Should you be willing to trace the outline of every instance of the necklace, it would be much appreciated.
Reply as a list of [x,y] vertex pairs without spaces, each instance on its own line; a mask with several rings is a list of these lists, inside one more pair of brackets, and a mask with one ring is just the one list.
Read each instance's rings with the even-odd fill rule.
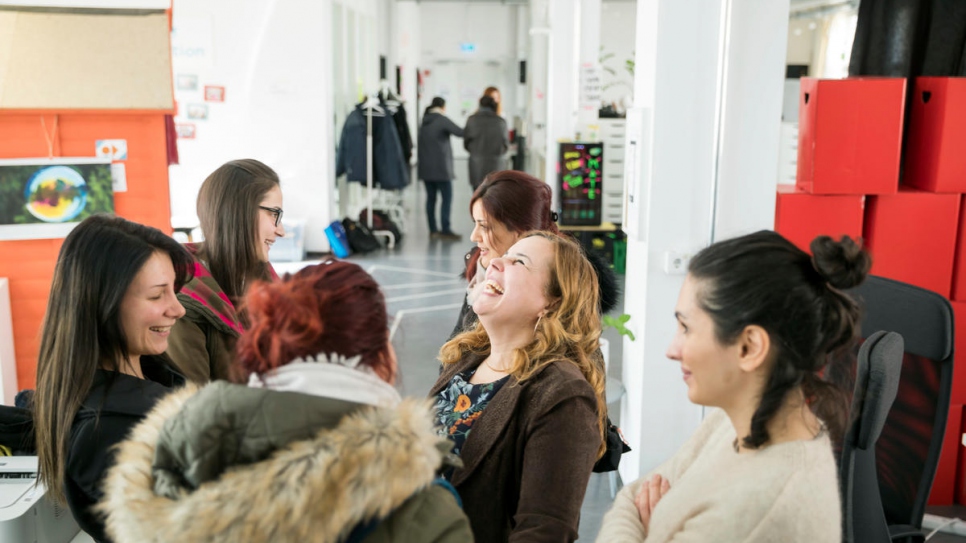
[[484,359],[484,364],[491,370],[497,373],[508,373],[506,372],[508,371],[495,368],[491,365],[489,364],[488,359]]

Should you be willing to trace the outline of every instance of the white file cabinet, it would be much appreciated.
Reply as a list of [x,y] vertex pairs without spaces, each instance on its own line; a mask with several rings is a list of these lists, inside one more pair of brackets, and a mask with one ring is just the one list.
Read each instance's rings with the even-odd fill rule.
[[601,140],[604,144],[602,216],[602,221],[618,224],[623,222],[624,181],[625,141],[626,120],[622,118],[601,118],[599,122]]

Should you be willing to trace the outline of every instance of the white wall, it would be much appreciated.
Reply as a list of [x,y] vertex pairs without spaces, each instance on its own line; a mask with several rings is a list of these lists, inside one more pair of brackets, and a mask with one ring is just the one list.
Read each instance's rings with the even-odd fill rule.
[[611,69],[616,73],[612,74],[605,70],[601,70],[603,90],[602,99],[603,103],[622,102],[628,107],[632,104],[634,77],[626,68],[626,60],[633,60],[636,42],[637,1],[603,1],[601,13],[600,55],[614,54],[603,62],[603,67]]
[[[203,180],[222,163],[232,159],[247,157],[259,159],[277,171],[281,177],[286,217],[308,219],[305,244],[308,251],[322,251],[328,248],[323,231],[330,219],[334,163],[332,76],[332,1],[324,0],[315,2],[240,0],[176,0],[174,4],[173,63],[175,75],[196,75],[199,88],[194,91],[175,89],[180,109],[176,122],[196,125],[196,139],[179,139],[180,165],[170,168],[172,216],[194,217],[197,192]],[[204,85],[225,86],[225,103],[204,102]],[[186,115],[189,104],[207,105],[208,119],[190,120]]]
[[626,180],[639,199],[640,228],[629,232],[625,311],[633,316],[629,326],[639,338],[634,343],[624,339],[623,379],[628,391],[621,408],[622,427],[634,450],[620,466],[625,481],[633,480],[671,456],[697,426],[702,409],[689,403],[678,363],[668,361],[664,353],[676,327],[673,312],[684,275],[669,275],[663,268],[667,253],[692,254],[715,239],[772,226],[789,0],[776,0],[766,3],[747,0],[639,0],[636,39],[635,110],[630,114],[653,119],[644,129],[647,148],[634,178]]
[[[518,70],[517,29],[521,7],[494,3],[452,2],[427,2],[418,4],[420,16],[419,27],[421,32],[419,66],[430,73],[424,78],[425,90],[422,100],[422,108],[437,94],[447,99],[447,115],[458,124],[464,123],[466,118],[477,109],[480,96],[486,87],[492,85],[500,88],[504,116],[511,128],[514,116],[522,114],[523,105],[519,99],[517,74]],[[463,157],[465,153],[460,145],[454,145],[454,155]],[[472,52],[461,50],[461,44],[472,44],[476,48]]]

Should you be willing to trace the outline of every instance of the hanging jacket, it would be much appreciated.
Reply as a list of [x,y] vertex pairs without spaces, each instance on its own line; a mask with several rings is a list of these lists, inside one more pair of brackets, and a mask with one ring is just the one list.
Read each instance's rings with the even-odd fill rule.
[[[409,182],[408,170],[396,127],[391,115],[387,112],[380,116],[377,111],[372,116],[373,150],[373,187],[394,190],[405,188]],[[336,176],[346,174],[347,180],[367,184],[366,152],[366,141],[367,125],[366,112],[360,105],[350,113],[344,124],[336,157]]]
[[424,115],[418,134],[418,178],[427,181],[449,181],[455,178],[452,149],[450,140],[451,136],[463,137],[464,130],[443,114],[437,108]]
[[105,499],[98,508],[107,515],[106,526],[116,543],[148,541],[195,542],[339,542],[356,539],[367,542],[412,542],[459,543],[472,540],[468,521],[450,490],[433,484],[438,469],[447,464],[449,445],[435,433],[427,401],[400,398],[393,388],[369,371],[324,362],[296,360],[265,375],[253,377],[248,387],[218,381],[199,389],[193,386],[166,397],[118,449],[117,462],[105,482]]

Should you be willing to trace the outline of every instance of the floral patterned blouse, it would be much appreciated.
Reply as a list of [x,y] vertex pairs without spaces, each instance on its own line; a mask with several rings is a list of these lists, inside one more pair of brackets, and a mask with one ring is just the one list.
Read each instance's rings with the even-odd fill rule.
[[463,373],[456,374],[450,382],[448,386],[438,393],[435,407],[440,434],[449,439],[454,443],[453,453],[459,455],[474,423],[481,415],[485,407],[507,381],[509,376],[504,377],[494,382],[479,384],[468,383],[477,370],[473,369]]

